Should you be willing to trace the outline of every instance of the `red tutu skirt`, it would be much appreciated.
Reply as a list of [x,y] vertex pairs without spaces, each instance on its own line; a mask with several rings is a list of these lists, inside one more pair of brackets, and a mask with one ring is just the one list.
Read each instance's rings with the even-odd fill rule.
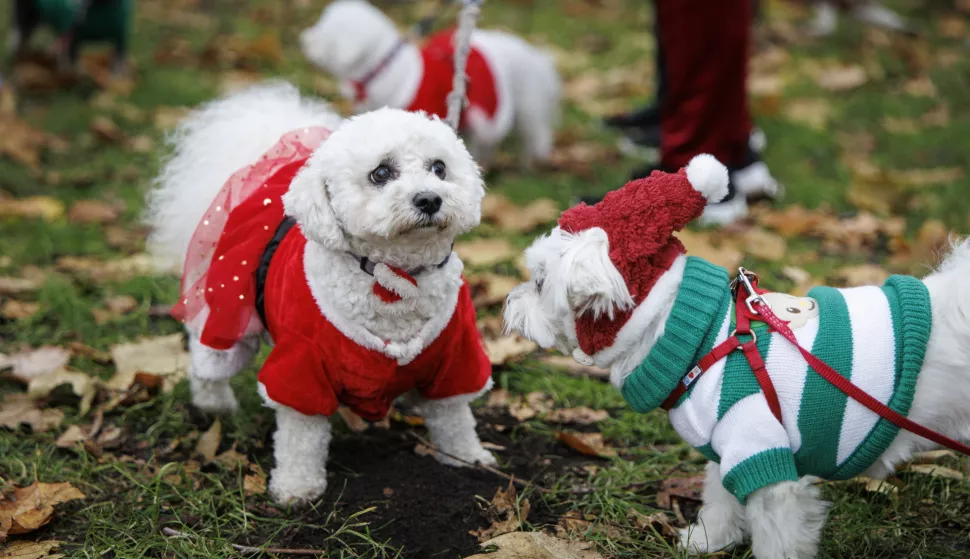
[[182,278],[180,299],[170,313],[196,331],[201,328],[201,344],[216,349],[229,349],[245,335],[254,331],[250,325],[255,313],[256,272],[266,247],[284,218],[282,195],[286,193],[293,178],[314,151],[330,134],[330,130],[320,127],[310,127],[287,133],[255,163],[234,173],[221,189],[197,227],[188,248]]

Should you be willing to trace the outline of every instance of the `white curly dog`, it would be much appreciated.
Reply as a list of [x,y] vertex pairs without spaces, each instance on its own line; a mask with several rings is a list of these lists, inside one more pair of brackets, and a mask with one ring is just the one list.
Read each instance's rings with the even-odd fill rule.
[[[192,400],[197,407],[212,412],[233,412],[238,406],[228,380],[251,361],[263,337],[276,344],[258,378],[266,406],[276,409],[275,461],[270,484],[272,496],[281,503],[312,501],[325,491],[331,415],[341,403],[372,419],[382,416],[397,395],[416,388],[431,439],[443,452],[468,462],[496,463],[494,457],[479,443],[469,402],[491,386],[490,372],[474,324],[460,259],[451,252],[454,238],[478,225],[484,188],[479,168],[455,133],[439,119],[393,109],[378,110],[343,121],[323,103],[304,98],[289,84],[264,84],[202,106],[182,122],[171,140],[175,151],[164,167],[149,198],[150,250],[160,265],[170,268],[187,262],[185,273],[208,273],[208,288],[199,285],[201,311],[184,316],[190,339]],[[192,247],[214,213],[224,209],[213,204],[232,175],[251,167],[293,130],[332,130],[304,162],[294,159],[295,178],[286,178],[281,195],[257,195],[233,209],[210,261],[191,271]],[[238,292],[247,305],[234,306],[235,295],[218,299],[218,274],[232,276],[221,288],[228,292],[236,283],[258,285],[252,262],[262,259],[269,264],[264,283],[264,318],[254,311],[250,290]],[[228,309],[246,314],[237,336],[223,342],[213,335],[214,323]],[[271,177],[260,177],[269,193],[285,175],[285,168]],[[284,210],[266,223],[261,208],[271,209],[281,202]],[[276,253],[267,255],[265,240],[276,230]],[[455,362],[447,362],[455,344],[468,350]],[[242,273],[217,269],[231,259]],[[295,227],[284,233],[283,216],[295,219]],[[463,463],[439,453],[438,460],[453,466]],[[194,297],[183,281],[184,304]],[[254,250],[244,247],[266,231]]]
[[[422,48],[406,41],[390,19],[377,8],[363,0],[338,0],[325,8],[317,22],[300,35],[302,50],[309,61],[340,80],[342,95],[355,100],[361,108],[367,110],[386,106],[410,110],[422,110],[444,117],[445,99],[452,85],[452,35],[448,31],[431,37]],[[467,131],[471,150],[478,162],[487,167],[500,143],[515,129],[522,140],[522,159],[524,163],[546,160],[552,152],[560,108],[561,82],[552,57],[518,37],[505,32],[475,29],[471,37],[471,52],[467,72],[470,78],[467,95],[469,103],[463,114],[462,133]]]

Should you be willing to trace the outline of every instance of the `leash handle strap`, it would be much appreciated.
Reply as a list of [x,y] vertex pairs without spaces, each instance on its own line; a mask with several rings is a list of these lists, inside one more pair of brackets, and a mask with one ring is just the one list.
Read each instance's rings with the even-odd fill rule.
[[766,304],[756,303],[759,316],[776,331],[797,348],[810,367],[825,380],[852,399],[857,401],[876,414],[899,427],[954,451],[970,456],[970,446],[963,444],[944,435],[923,426],[911,420],[879,401],[844,377],[820,359],[800,345],[788,325],[776,316]]

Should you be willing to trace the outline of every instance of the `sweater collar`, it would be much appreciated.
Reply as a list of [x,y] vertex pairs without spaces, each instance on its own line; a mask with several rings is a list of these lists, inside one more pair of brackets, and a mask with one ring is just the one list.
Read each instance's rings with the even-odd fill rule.
[[626,378],[622,390],[623,396],[637,412],[646,412],[658,407],[670,394],[683,377],[696,363],[705,340],[731,304],[728,271],[699,258],[688,257],[682,282],[662,335],[642,363]]

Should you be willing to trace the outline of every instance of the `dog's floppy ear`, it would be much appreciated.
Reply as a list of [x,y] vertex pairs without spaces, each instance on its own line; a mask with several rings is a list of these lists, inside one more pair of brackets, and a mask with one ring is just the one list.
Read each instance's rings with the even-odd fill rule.
[[343,231],[332,209],[326,187],[326,177],[322,176],[312,159],[302,168],[293,180],[287,193],[282,197],[286,214],[295,218],[305,236],[334,250],[348,250],[349,246]]
[[623,277],[613,264],[609,256],[609,240],[607,234],[601,228],[591,228],[575,234],[559,231],[565,242],[559,261],[558,280],[554,282],[557,290],[556,296],[557,304],[561,308],[567,306],[579,315],[590,312],[596,317],[607,315],[612,319],[614,315],[614,309],[624,310],[633,307],[633,301]]

